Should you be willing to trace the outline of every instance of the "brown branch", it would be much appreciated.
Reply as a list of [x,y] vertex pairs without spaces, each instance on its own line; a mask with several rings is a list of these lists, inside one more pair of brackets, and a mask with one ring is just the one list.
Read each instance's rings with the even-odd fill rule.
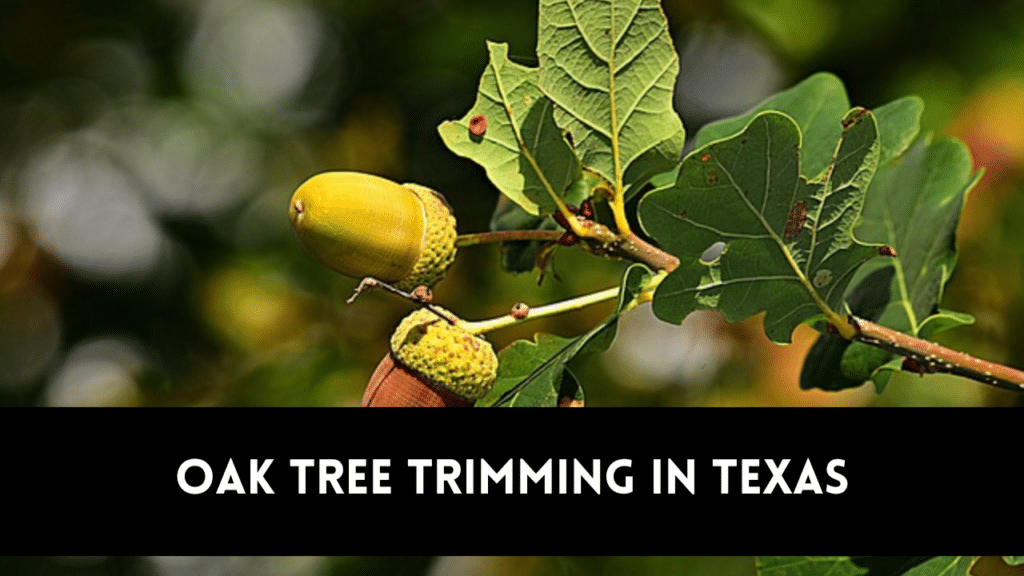
[[[620,236],[606,226],[591,220],[576,217],[586,235],[578,240],[583,248],[593,254],[605,257],[614,257],[642,263],[655,270],[674,270],[679,264],[678,258],[655,247],[631,232],[625,236]],[[459,235],[455,246],[462,247],[491,243],[530,240],[554,243],[564,238],[566,232],[546,230],[510,230]]]
[[910,360],[911,370],[923,373],[949,373],[1004,389],[1024,392],[1024,372],[1007,366],[975,358],[965,353],[946,348],[940,345],[905,334],[860,318],[850,316],[849,321],[858,332],[852,340],[884,349]]
[[531,241],[554,242],[559,240],[562,236],[563,232],[555,230],[511,230],[507,231],[497,231],[458,235],[455,245],[461,247],[493,243],[517,241]]
[[637,261],[645,263],[653,269],[658,270],[663,270],[670,272],[679,266],[680,262],[678,258],[673,255],[663,251],[638,237],[635,233],[630,232],[627,236],[619,240],[617,248]]

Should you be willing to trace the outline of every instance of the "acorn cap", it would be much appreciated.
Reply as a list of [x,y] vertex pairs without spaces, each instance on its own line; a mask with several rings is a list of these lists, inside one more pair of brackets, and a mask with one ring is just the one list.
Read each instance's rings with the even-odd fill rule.
[[322,263],[341,273],[354,278],[374,277],[408,292],[419,285],[431,286],[442,278],[455,257],[456,221],[443,197],[431,189],[415,184],[402,185],[380,177],[356,172],[327,172],[313,176],[300,185],[291,198],[289,216],[298,240],[305,250]]
[[481,337],[470,333],[460,326],[461,320],[443,309],[439,309],[454,321],[455,325],[422,307],[406,317],[398,326],[391,338],[391,350],[396,360],[411,371],[425,378],[432,384],[471,401],[479,400],[490,390],[496,377],[498,360],[491,344]]

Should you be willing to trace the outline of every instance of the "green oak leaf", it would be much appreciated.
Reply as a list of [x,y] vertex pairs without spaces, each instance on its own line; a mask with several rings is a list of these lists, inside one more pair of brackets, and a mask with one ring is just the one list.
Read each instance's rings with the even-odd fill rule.
[[[852,230],[859,220],[864,194],[874,172],[879,154],[878,132],[872,113],[855,107],[842,120],[843,131],[831,164],[818,179],[809,181],[800,174],[800,130],[792,118],[773,110],[757,114],[740,134],[707,145],[686,156],[674,187],[651,191],[640,201],[639,216],[645,231],[665,249],[680,258],[680,264],[658,287],[652,306],[660,319],[677,323],[697,307],[721,310],[728,321],[737,321],[765,310],[764,331],[775,342],[788,343],[794,327],[826,312],[841,314],[845,289],[858,267],[877,254],[877,248],[855,241]],[[725,243],[724,251],[710,262],[702,259],[704,251],[719,242]]]
[[641,264],[633,264],[624,272],[615,313],[585,334],[575,338],[565,338],[548,334],[537,334],[535,341],[519,340],[500,351],[498,373],[491,391],[474,405],[481,407],[556,407],[560,398],[567,396],[575,400],[584,400],[583,391],[567,366],[572,360],[582,355],[604,351],[612,344],[617,328],[618,317],[651,277],[651,271]]
[[975,556],[937,556],[905,572],[903,576],[968,576],[970,568],[976,558]]
[[842,556],[835,557],[823,556],[757,556],[756,560],[758,576],[857,576],[865,574],[869,571],[853,563],[850,557]]
[[[933,142],[922,138],[898,160],[880,168],[867,192],[863,211],[864,221],[855,233],[864,241],[888,244],[896,250],[897,258],[880,258],[862,267],[852,281],[847,296],[851,312],[885,326],[927,340],[942,331],[974,322],[970,315],[938,309],[944,287],[956,264],[956,229],[968,192],[978,181],[981,173],[972,173],[972,161],[966,146],[956,140],[944,138]],[[859,386],[871,379],[879,393],[883,391],[894,371],[899,370],[902,362],[892,354],[864,344],[849,342],[837,336],[825,333],[819,338],[808,352],[801,375],[801,387],[835,390]],[[869,300],[883,302],[883,306],[865,306],[865,295]]]
[[657,0],[541,0],[539,9],[538,54],[540,65],[539,87],[555,104],[555,123],[569,132],[584,166],[594,170],[621,191],[636,190],[654,174],[667,170],[679,160],[685,139],[681,121],[673,109],[672,96],[678,69],[678,57],[672,43],[666,18]]
[[[508,45],[488,42],[489,62],[481,78],[477,99],[471,110],[460,120],[444,122],[437,128],[441,138],[454,153],[472,160],[484,167],[491,182],[505,195],[531,214],[547,214],[556,210],[555,197],[563,197],[569,185],[580,177],[580,164],[562,130],[555,125],[552,115],[553,104],[537,87],[538,69],[522,66],[508,61]],[[470,120],[479,115],[486,119],[486,131],[477,137],[470,130]]]
[[919,133],[920,119],[924,109],[924,102],[918,96],[907,96],[876,108],[872,110],[879,127],[880,153],[879,166],[883,166],[906,151]]
[[[802,132],[801,173],[809,178],[815,177],[828,167],[835,149],[835,143],[841,135],[841,120],[851,106],[841,79],[829,73],[819,73],[809,77],[791,88],[772,96],[745,114],[709,123],[699,130],[694,141],[694,148],[700,148],[713,141],[731,136],[744,128],[754,116],[763,111],[772,110],[783,112],[795,120]],[[908,96],[873,110],[879,130],[880,153],[879,165],[902,153],[918,133],[920,117],[923,111],[923,103],[919,97]]]

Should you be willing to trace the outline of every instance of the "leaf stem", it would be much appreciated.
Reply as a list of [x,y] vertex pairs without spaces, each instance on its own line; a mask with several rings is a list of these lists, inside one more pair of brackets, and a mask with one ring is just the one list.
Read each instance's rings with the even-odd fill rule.
[[624,195],[624,191],[621,186],[621,184],[617,184],[610,205],[615,221],[615,223],[618,233],[621,237],[627,237],[633,235],[626,215]]
[[1007,366],[979,359],[962,352],[946,348],[938,344],[917,338],[863,319],[850,316],[850,323],[857,332],[851,340],[881,348],[912,360],[918,365],[921,373],[949,373],[1007,390],[1024,392],[1024,372]]
[[461,323],[462,327],[473,334],[481,334],[514,325],[523,322],[563,313],[583,308],[587,306],[616,298],[619,293],[619,287],[614,287],[605,290],[530,309],[525,315],[516,315],[510,314],[486,320]]

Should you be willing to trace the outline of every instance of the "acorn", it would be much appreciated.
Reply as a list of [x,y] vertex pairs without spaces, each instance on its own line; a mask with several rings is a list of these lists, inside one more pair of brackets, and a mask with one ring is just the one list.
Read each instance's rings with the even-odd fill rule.
[[496,377],[498,361],[492,345],[481,337],[471,333],[462,326],[463,322],[445,309],[434,307],[444,318],[425,308],[419,309],[402,320],[390,339],[391,351],[380,363],[371,378],[362,400],[362,407],[468,407],[489,392]]
[[442,279],[455,257],[456,222],[451,209],[441,194],[418,184],[401,184],[373,175],[355,172],[327,172],[313,176],[300,185],[291,198],[289,216],[298,240],[305,250],[320,262],[345,275],[359,279],[370,277],[389,283],[402,290],[409,291],[418,286],[431,286]]

